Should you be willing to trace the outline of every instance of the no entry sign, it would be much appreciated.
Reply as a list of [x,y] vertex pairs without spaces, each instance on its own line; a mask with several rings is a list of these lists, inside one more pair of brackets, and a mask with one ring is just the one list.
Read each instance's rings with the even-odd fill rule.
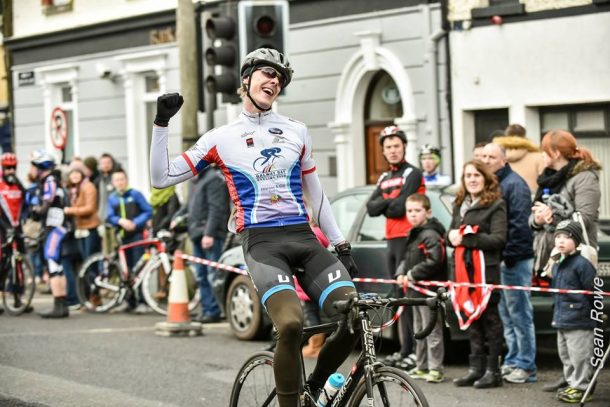
[[68,120],[66,114],[61,108],[57,107],[51,112],[50,133],[51,141],[54,147],[61,150],[65,148],[68,136]]

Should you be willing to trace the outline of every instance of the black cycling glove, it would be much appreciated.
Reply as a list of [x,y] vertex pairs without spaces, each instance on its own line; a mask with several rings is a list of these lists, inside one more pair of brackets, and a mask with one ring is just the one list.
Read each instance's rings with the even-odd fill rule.
[[336,253],[339,259],[345,267],[352,278],[357,275],[359,271],[357,266],[352,257],[351,252],[351,245],[346,241],[335,246]]
[[158,126],[167,127],[169,123],[170,118],[174,116],[178,112],[182,105],[184,101],[183,97],[178,93],[170,93],[159,96],[157,100],[157,109],[156,116],[154,120],[154,124]]

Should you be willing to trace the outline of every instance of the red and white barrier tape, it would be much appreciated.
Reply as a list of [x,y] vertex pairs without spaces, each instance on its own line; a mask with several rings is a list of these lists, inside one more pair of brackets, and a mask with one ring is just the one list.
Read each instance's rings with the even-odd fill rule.
[[[594,291],[584,290],[574,290],[540,287],[515,286],[511,285],[493,284],[460,283],[451,281],[417,281],[417,283],[409,282],[407,284],[408,288],[429,296],[433,296],[437,293],[420,286],[441,286],[445,287],[449,290],[453,287],[481,287],[496,290],[516,290],[540,292],[566,294],[599,295],[610,297],[610,292],[598,290]],[[248,274],[246,270],[230,266],[220,263],[200,258],[190,255],[182,254],[183,259],[216,268],[221,270],[238,273],[244,275]],[[361,283],[400,284],[395,280],[391,279],[369,278],[363,278],[355,277],[352,281]]]

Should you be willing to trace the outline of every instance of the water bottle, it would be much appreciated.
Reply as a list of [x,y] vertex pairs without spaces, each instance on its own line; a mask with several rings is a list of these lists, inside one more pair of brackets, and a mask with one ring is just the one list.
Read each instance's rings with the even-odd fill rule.
[[543,191],[541,198],[543,203],[547,204],[549,198],[551,194],[551,192],[549,188],[544,188]]
[[319,397],[316,405],[319,407],[326,407],[332,400],[338,391],[343,385],[345,381],[344,376],[340,373],[333,373],[327,380]]

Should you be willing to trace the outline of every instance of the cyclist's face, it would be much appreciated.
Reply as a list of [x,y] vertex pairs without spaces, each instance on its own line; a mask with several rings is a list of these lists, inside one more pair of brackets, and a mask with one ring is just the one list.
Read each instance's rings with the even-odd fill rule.
[[402,141],[399,137],[388,137],[384,140],[382,148],[382,152],[387,161],[391,164],[398,164],[404,159],[405,151],[405,146]]
[[421,166],[423,171],[427,173],[433,173],[436,169],[437,165],[435,160],[432,154],[427,154],[422,156],[420,160]]
[[[270,108],[281,90],[280,77],[279,73],[274,69],[270,67],[262,67],[252,72],[249,91],[251,96],[256,102],[260,106],[265,109]],[[244,83],[248,85],[249,78],[244,78]],[[247,97],[244,102],[247,104],[251,103]],[[259,110],[254,106],[250,106],[255,110]]]

